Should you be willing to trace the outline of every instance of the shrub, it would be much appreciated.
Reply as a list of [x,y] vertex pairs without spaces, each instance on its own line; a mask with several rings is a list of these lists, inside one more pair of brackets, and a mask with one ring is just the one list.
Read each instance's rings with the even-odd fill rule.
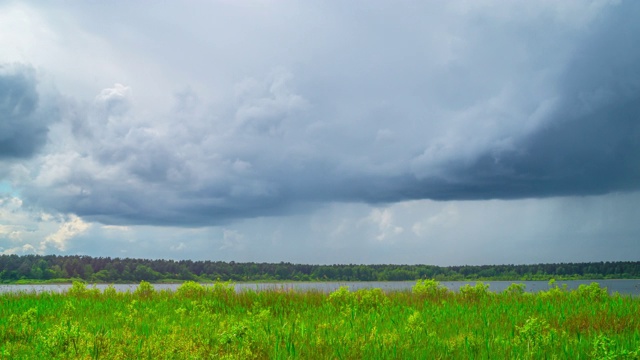
[[200,297],[206,293],[206,288],[200,284],[194,281],[187,281],[178,287],[176,291],[177,295],[191,298],[192,297]]
[[86,287],[86,284],[78,281],[73,281],[72,286],[67,292],[70,296],[77,296],[75,297],[81,296],[86,294],[88,290]]
[[117,296],[117,291],[115,288],[112,284],[109,284],[103,291],[103,295],[109,297],[113,297]]
[[581,284],[577,290],[577,295],[584,298],[588,299],[592,301],[600,301],[608,297],[608,293],[607,288],[602,288],[598,283],[594,282],[588,285]]
[[477,282],[473,287],[467,284],[460,288],[460,293],[464,298],[472,300],[477,300],[485,298],[490,296],[493,294],[489,290],[489,285],[482,282]]
[[526,285],[521,283],[511,283],[504,291],[504,293],[509,295],[513,295],[517,296],[522,295],[525,293]]
[[150,283],[145,281],[141,281],[139,285],[135,291],[134,290],[134,294],[140,297],[147,298],[153,295],[155,291],[154,287]]
[[549,344],[551,340],[553,332],[546,320],[535,317],[529,317],[522,326],[517,327],[518,334],[517,341],[523,343],[527,343],[527,351],[534,351],[534,350]]
[[417,295],[429,297],[437,297],[445,294],[449,291],[442,286],[438,281],[431,279],[426,279],[422,280],[418,280],[412,288],[412,292]]
[[224,282],[220,282],[218,281],[214,283],[213,288],[209,291],[212,291],[215,296],[218,297],[227,299],[233,297],[235,294],[235,286],[230,281]]
[[353,295],[357,301],[358,307],[365,309],[369,309],[376,308],[380,306],[387,306],[390,301],[386,295],[382,290],[378,288],[372,289],[363,289],[356,291]]
[[341,286],[339,289],[329,294],[328,301],[335,305],[342,306],[347,305],[351,303],[354,296],[349,290],[348,286]]
[[90,289],[87,288],[85,283],[78,281],[73,281],[72,286],[67,292],[70,296],[78,297],[95,296],[101,295],[99,289],[94,287]]
[[567,289],[567,284],[563,284],[562,288],[558,287],[555,279],[552,279],[548,282],[549,286],[549,290],[545,291],[541,291],[539,294],[541,299],[546,299],[544,300],[552,299],[556,299],[561,298],[569,293]]

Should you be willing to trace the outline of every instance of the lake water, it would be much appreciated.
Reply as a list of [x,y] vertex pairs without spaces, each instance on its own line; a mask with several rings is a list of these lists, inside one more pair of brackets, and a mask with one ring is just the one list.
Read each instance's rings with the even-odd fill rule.
[[[332,292],[343,286],[348,286],[350,290],[377,288],[387,291],[409,290],[415,285],[415,281],[391,281],[389,282],[298,282],[276,283],[240,283],[234,284],[236,291],[273,289],[288,290],[292,289],[301,291],[312,290],[327,292]],[[582,284],[599,283],[601,287],[606,287],[610,293],[618,292],[623,295],[640,295],[640,278],[631,280],[585,280],[557,281],[556,284],[561,287],[566,284],[568,289],[576,289]],[[64,292],[71,288],[71,284],[43,284],[41,285],[0,285],[0,293],[15,292]],[[489,285],[489,291],[500,292],[506,289],[511,283],[521,283],[526,285],[526,291],[533,292],[550,289],[547,281],[485,281],[484,283]],[[457,291],[466,284],[475,285],[475,282],[463,281],[445,281],[440,284],[453,291]],[[124,292],[136,290],[138,284],[114,284],[116,290]],[[153,284],[155,290],[176,290],[181,284]],[[109,285],[97,283],[96,288],[103,290]]]

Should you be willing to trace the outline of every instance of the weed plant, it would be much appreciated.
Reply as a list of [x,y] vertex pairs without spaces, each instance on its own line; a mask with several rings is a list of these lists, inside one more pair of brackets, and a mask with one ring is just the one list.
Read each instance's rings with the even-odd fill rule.
[[571,291],[552,285],[549,290],[533,294],[525,292],[524,284],[514,284],[502,293],[493,293],[482,283],[464,287],[458,292],[449,291],[433,280],[417,281],[412,291],[385,292],[379,289],[351,291],[345,287],[331,293],[316,291],[273,290],[236,292],[231,283],[219,283],[209,286],[187,281],[175,291],[156,291],[151,284],[144,282],[133,292],[121,293],[110,287],[101,292],[76,281],[67,293],[12,293],[0,295],[0,359],[371,359],[640,359],[640,298],[610,294],[596,283]]

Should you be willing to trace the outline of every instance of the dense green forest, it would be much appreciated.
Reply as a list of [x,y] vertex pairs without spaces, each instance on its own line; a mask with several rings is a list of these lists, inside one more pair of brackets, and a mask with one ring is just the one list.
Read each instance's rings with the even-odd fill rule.
[[108,283],[148,281],[158,282],[195,280],[200,281],[226,280],[237,281],[392,281],[430,278],[441,281],[454,280],[528,280],[573,279],[640,278],[640,262],[603,262],[514,265],[452,266],[445,267],[429,265],[360,265],[350,264],[328,265],[315,265],[284,263],[247,263],[214,261],[168,260],[160,260],[80,256],[34,255],[0,255],[0,283],[52,281],[64,281],[61,279],[80,279],[90,282],[104,282]]

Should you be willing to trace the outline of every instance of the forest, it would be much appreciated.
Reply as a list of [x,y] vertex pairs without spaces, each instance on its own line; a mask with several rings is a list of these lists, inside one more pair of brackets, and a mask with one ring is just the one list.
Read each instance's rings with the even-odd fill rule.
[[126,283],[143,281],[158,282],[181,281],[254,281],[391,281],[434,279],[440,281],[469,280],[518,280],[579,279],[640,278],[640,262],[602,262],[513,265],[451,266],[382,264],[378,265],[346,264],[324,265],[295,264],[286,262],[270,263],[174,260],[95,257],[76,255],[67,256],[51,255],[0,255],[0,282],[5,283],[28,282],[62,282],[74,280],[103,283]]

